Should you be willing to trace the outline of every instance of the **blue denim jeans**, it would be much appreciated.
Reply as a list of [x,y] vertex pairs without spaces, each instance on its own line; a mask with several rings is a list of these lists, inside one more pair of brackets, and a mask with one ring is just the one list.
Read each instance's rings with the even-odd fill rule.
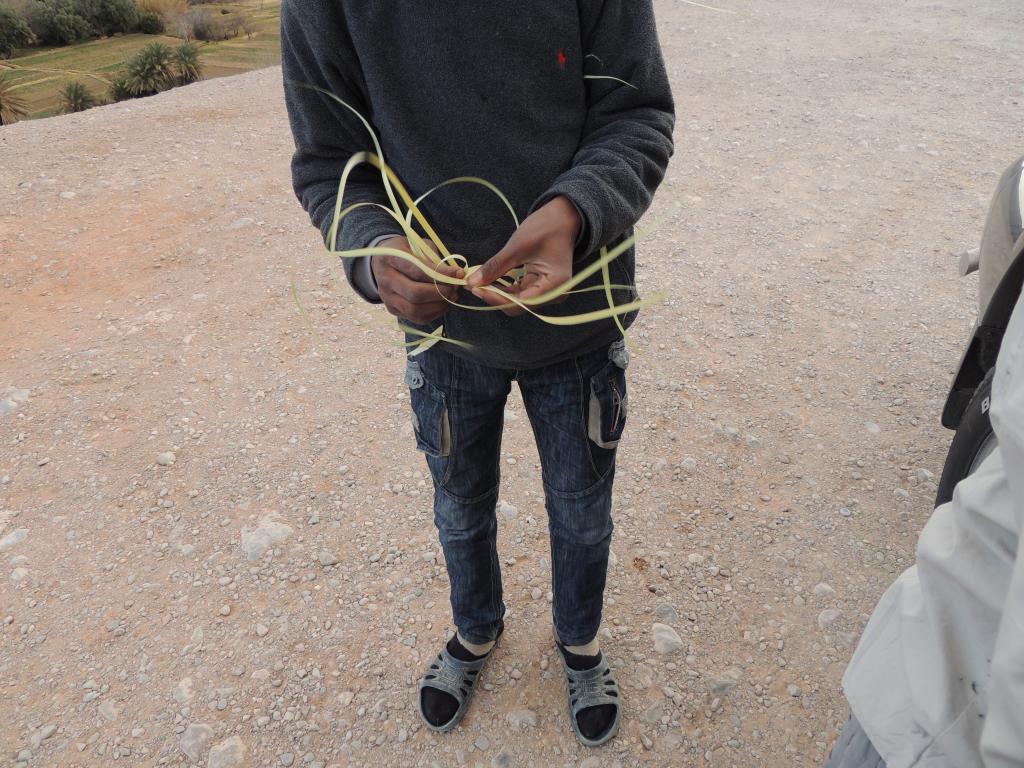
[[550,536],[554,625],[559,638],[567,645],[588,644],[599,630],[612,529],[611,506],[616,447],[624,429],[628,402],[625,377],[628,355],[621,340],[570,360],[538,369],[518,371],[489,367],[451,354],[438,345],[408,361],[407,374],[417,446],[424,454],[434,482],[434,517],[448,567],[454,624],[469,643],[487,643],[499,635],[505,610],[496,537],[504,407],[514,379],[519,385],[540,455]]

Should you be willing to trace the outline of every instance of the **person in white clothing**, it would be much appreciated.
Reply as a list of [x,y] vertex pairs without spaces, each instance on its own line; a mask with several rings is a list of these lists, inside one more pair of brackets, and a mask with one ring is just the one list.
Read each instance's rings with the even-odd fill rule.
[[974,473],[958,484],[951,502],[937,508],[919,538],[916,565],[903,573],[882,597],[867,626],[842,682],[852,713],[834,748],[825,768],[1024,768],[1024,553],[1019,550],[1024,521],[1024,303],[1017,305],[1001,347],[992,386],[991,420],[999,445]]

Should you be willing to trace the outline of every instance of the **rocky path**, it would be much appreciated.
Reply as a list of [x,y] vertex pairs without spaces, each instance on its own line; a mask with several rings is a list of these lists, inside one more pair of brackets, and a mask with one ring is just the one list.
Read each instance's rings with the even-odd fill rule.
[[[1021,11],[1016,0],[831,3],[716,0],[728,14],[672,0],[658,0],[662,36],[679,104],[676,157],[652,215],[668,222],[642,246],[640,288],[669,290],[670,301],[645,313],[633,336],[643,355],[631,368],[633,413],[623,448],[603,641],[626,693],[626,721],[617,741],[595,752],[578,747],[569,730],[549,632],[549,563],[537,457],[519,399],[509,403],[500,530],[510,629],[469,716],[457,733],[438,737],[420,727],[413,703],[416,679],[448,630],[447,579],[431,520],[425,468],[412,443],[401,351],[378,313],[338,288],[288,184],[289,139],[277,69],[197,84],[148,99],[0,129],[0,758],[17,766],[588,766],[820,766],[846,712],[838,681],[868,614],[884,587],[913,560],[915,537],[928,515],[949,435],[938,424],[941,403],[973,318],[975,281],[958,279],[953,254],[976,245],[990,192],[1003,167],[1021,152]],[[292,275],[318,333],[312,337],[291,300]]]

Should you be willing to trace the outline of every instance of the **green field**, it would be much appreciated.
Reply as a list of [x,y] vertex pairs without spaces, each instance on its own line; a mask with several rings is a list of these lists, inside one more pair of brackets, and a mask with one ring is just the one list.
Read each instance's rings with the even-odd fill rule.
[[[15,87],[13,92],[27,101],[30,118],[50,116],[60,111],[60,92],[66,83],[75,80],[82,82],[96,96],[106,100],[107,84],[118,76],[126,61],[140,49],[151,42],[158,41],[174,46],[183,42],[180,38],[163,35],[133,34],[95,40],[64,47],[25,49],[9,60],[0,60],[0,70]],[[280,0],[257,1],[251,2],[202,5],[213,13],[245,11],[251,19],[255,31],[250,40],[245,34],[227,41],[200,43],[204,79],[231,75],[278,64],[280,60],[279,24]]]

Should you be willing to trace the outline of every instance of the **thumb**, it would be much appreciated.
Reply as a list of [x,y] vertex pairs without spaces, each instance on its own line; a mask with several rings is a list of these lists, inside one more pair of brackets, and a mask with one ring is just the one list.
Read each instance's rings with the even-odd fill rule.
[[511,240],[503,249],[482,265],[468,277],[467,282],[470,287],[479,287],[490,284],[516,267],[520,266],[524,261],[520,247]]

